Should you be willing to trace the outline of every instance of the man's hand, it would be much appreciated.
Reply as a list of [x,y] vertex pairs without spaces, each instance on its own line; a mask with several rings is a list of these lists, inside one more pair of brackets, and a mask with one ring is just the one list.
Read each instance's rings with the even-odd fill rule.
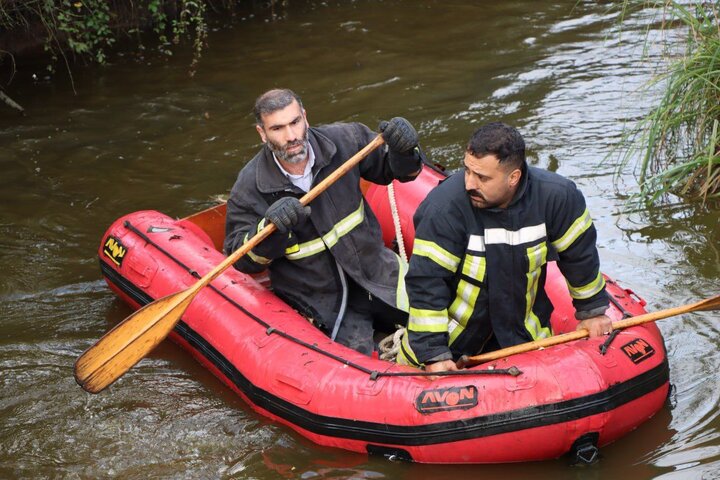
[[274,202],[266,211],[265,218],[276,226],[278,231],[283,234],[288,233],[292,228],[305,222],[310,215],[312,209],[308,206],[303,206],[297,198],[293,197],[284,197]]
[[612,321],[606,314],[594,317],[580,321],[576,329],[576,330],[587,329],[589,333],[589,337],[591,338],[611,333],[613,329],[612,325]]
[[407,152],[418,146],[418,135],[416,131],[409,121],[401,117],[394,117],[389,122],[381,121],[378,128],[390,150],[401,153]]
[[442,361],[436,362],[425,366],[425,371],[430,372],[457,371],[458,369],[454,361],[452,360],[444,360]]

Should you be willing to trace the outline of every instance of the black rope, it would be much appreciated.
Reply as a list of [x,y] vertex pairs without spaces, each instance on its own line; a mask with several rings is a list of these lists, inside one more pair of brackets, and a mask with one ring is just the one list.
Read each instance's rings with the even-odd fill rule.
[[[516,376],[522,373],[518,368],[512,367],[508,369],[480,370],[471,370],[436,372],[381,372],[369,369],[344,358],[324,350],[317,345],[306,342],[272,326],[248,310],[211,284],[208,287],[257,323],[265,328],[267,335],[276,334],[286,339],[369,375],[372,381],[382,377],[425,376],[457,376],[480,375],[507,375]],[[197,279],[202,278],[199,274],[171,254],[126,220],[124,226],[162,253]]]

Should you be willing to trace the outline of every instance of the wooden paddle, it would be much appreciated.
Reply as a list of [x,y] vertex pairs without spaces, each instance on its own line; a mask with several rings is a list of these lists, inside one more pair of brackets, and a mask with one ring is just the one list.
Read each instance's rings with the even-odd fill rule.
[[[149,304],[132,314],[103,336],[98,342],[83,353],[76,361],[74,371],[76,381],[82,388],[91,393],[98,393],[119,378],[134,365],[144,357],[168,335],[180,320],[182,315],[197,293],[276,230],[275,224],[270,223],[240,248],[234,252],[192,286],[180,292],[168,295]],[[382,136],[378,136],[300,199],[301,205],[307,205],[330,186],[349,171],[370,153],[384,143]]]
[[[462,356],[457,363],[458,368],[463,368],[538,349],[560,344],[587,337],[589,333],[586,329],[582,329],[539,340],[525,343],[491,352],[474,356]],[[713,297],[694,303],[644,314],[617,321],[612,323],[613,330],[618,330],[686,313],[697,311],[715,310],[720,308],[720,294]]]

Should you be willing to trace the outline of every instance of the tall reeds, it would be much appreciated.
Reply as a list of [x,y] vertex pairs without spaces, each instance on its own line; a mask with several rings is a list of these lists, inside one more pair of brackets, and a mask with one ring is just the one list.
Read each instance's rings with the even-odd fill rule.
[[685,3],[666,0],[645,1],[626,0],[626,7],[641,5],[660,9],[663,13],[663,29],[678,27],[678,21],[688,32],[683,54],[670,60],[666,71],[653,80],[650,86],[663,92],[658,104],[640,121],[626,132],[620,147],[621,152],[620,161],[622,167],[639,156],[638,173],[640,186],[639,199],[652,204],[670,192],[688,200],[698,200],[705,203],[720,196],[720,1]]

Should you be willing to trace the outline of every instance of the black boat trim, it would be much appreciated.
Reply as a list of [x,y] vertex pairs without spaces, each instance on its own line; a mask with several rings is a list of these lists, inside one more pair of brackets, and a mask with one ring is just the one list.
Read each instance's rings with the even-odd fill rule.
[[[613,385],[603,391],[577,398],[510,411],[453,421],[411,426],[395,425],[319,415],[276,396],[252,383],[210,343],[185,323],[181,321],[175,328],[176,333],[212,364],[255,405],[291,424],[317,435],[361,441],[376,444],[388,444],[404,446],[419,446],[466,440],[563,423],[611,411],[648,394],[667,384],[669,380],[669,369],[666,357],[662,363],[630,380]],[[154,300],[122,276],[108,264],[100,259],[101,269],[106,278],[132,299],[143,305]]]

